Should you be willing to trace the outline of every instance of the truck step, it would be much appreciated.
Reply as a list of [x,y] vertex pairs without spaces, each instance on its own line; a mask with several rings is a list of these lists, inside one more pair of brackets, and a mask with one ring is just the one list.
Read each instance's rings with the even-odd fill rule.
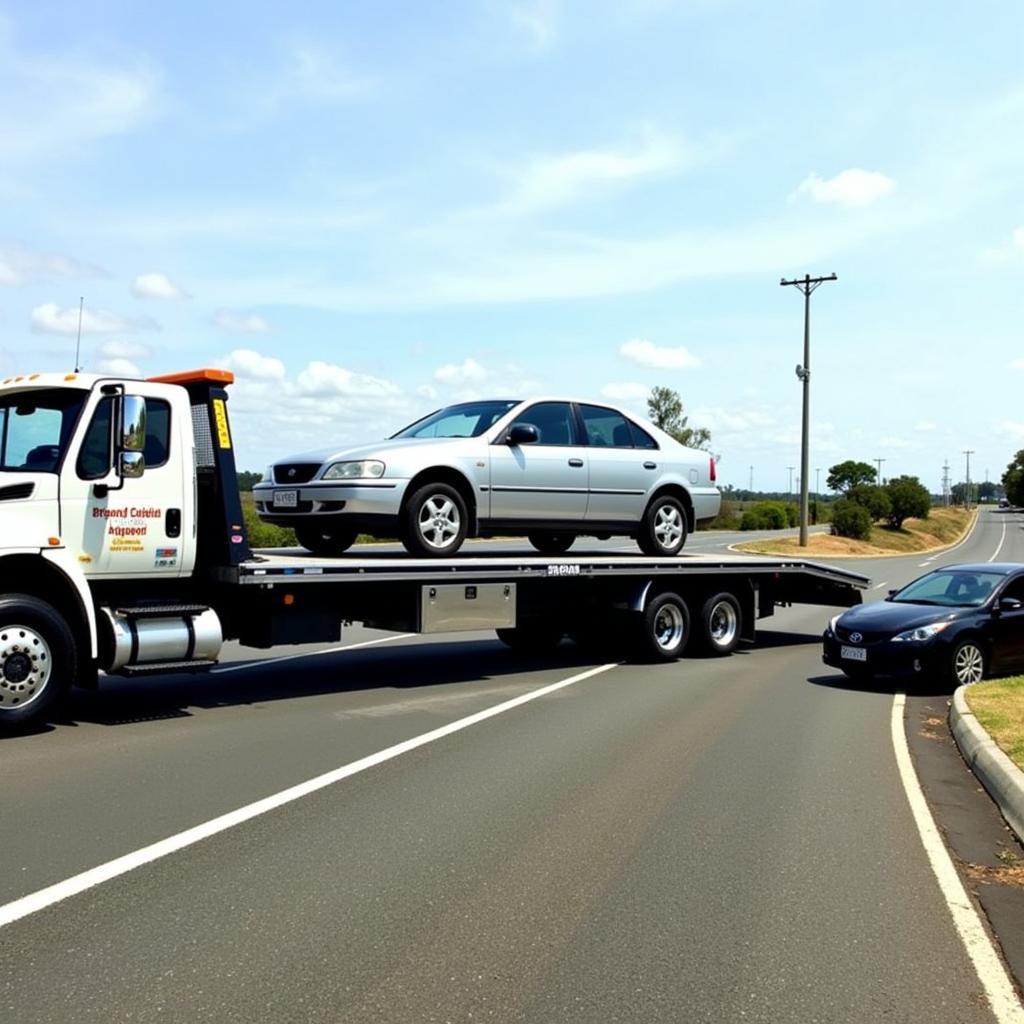
[[126,666],[119,670],[117,674],[132,677],[178,672],[201,671],[209,668],[217,664],[216,659],[198,659],[189,661],[174,661],[146,663]]
[[115,613],[130,619],[177,617],[188,615],[200,615],[208,610],[208,606],[200,604],[176,603],[167,603],[126,607],[118,607]]

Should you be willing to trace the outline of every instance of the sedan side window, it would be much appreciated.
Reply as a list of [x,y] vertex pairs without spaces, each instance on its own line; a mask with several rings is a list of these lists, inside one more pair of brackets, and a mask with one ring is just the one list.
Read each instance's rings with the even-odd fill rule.
[[633,441],[629,425],[624,416],[616,411],[608,408],[582,404],[579,407],[585,430],[586,442],[590,446],[605,447],[633,448]]
[[578,444],[576,436],[575,422],[571,405],[563,402],[541,402],[527,409],[516,419],[516,424],[528,424],[534,426],[538,433],[538,445],[565,446]]

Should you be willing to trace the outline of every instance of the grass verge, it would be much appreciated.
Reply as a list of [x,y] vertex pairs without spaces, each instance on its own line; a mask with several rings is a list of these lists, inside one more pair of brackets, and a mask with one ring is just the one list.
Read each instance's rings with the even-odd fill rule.
[[869,540],[857,540],[820,533],[810,534],[807,547],[799,547],[799,538],[791,536],[734,544],[736,550],[766,554],[839,557],[873,557],[931,551],[954,544],[964,536],[974,520],[975,511],[968,512],[960,508],[934,508],[926,519],[907,519],[900,529],[879,525],[873,526]]
[[1024,769],[1024,675],[971,685],[965,692],[968,705],[980,723],[994,739],[998,745],[1020,768]]

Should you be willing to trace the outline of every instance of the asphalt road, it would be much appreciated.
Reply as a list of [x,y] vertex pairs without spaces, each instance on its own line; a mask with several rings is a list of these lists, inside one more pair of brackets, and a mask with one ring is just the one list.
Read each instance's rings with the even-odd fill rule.
[[[0,1019],[15,1022],[192,1022],[635,1021],[993,1021],[929,865],[895,766],[890,729],[894,687],[858,688],[821,665],[818,638],[829,610],[797,607],[768,620],[758,644],[724,660],[689,659],[667,666],[616,665],[431,741],[0,928]],[[46,732],[0,741],[0,906],[334,769],[598,667],[568,643],[549,658],[525,662],[485,634],[428,642],[352,629],[344,641],[377,645],[259,665],[237,648],[214,677],[107,682],[99,694],[78,694],[65,721]],[[967,780],[934,722],[946,696],[925,684],[908,696],[907,731],[930,801],[964,861],[984,865],[1006,842],[986,800]],[[947,555],[842,563],[873,577],[873,598],[941,562],[1024,558],[1024,516],[985,512],[970,539]],[[707,534],[693,549],[729,541]]]

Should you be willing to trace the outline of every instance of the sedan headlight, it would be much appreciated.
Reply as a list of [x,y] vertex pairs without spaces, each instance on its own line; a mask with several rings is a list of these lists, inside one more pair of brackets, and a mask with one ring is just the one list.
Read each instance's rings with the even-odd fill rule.
[[952,623],[948,622],[940,622],[904,631],[896,635],[892,638],[893,642],[922,642],[930,640],[948,627]]
[[341,480],[378,478],[383,475],[385,468],[385,463],[374,460],[338,462],[331,465],[323,475],[322,480]]
[[261,483],[272,482],[274,481],[273,472],[273,464],[266,467],[260,481]]
[[834,634],[836,630],[836,625],[840,615],[837,614],[830,619],[828,625],[828,631]]

